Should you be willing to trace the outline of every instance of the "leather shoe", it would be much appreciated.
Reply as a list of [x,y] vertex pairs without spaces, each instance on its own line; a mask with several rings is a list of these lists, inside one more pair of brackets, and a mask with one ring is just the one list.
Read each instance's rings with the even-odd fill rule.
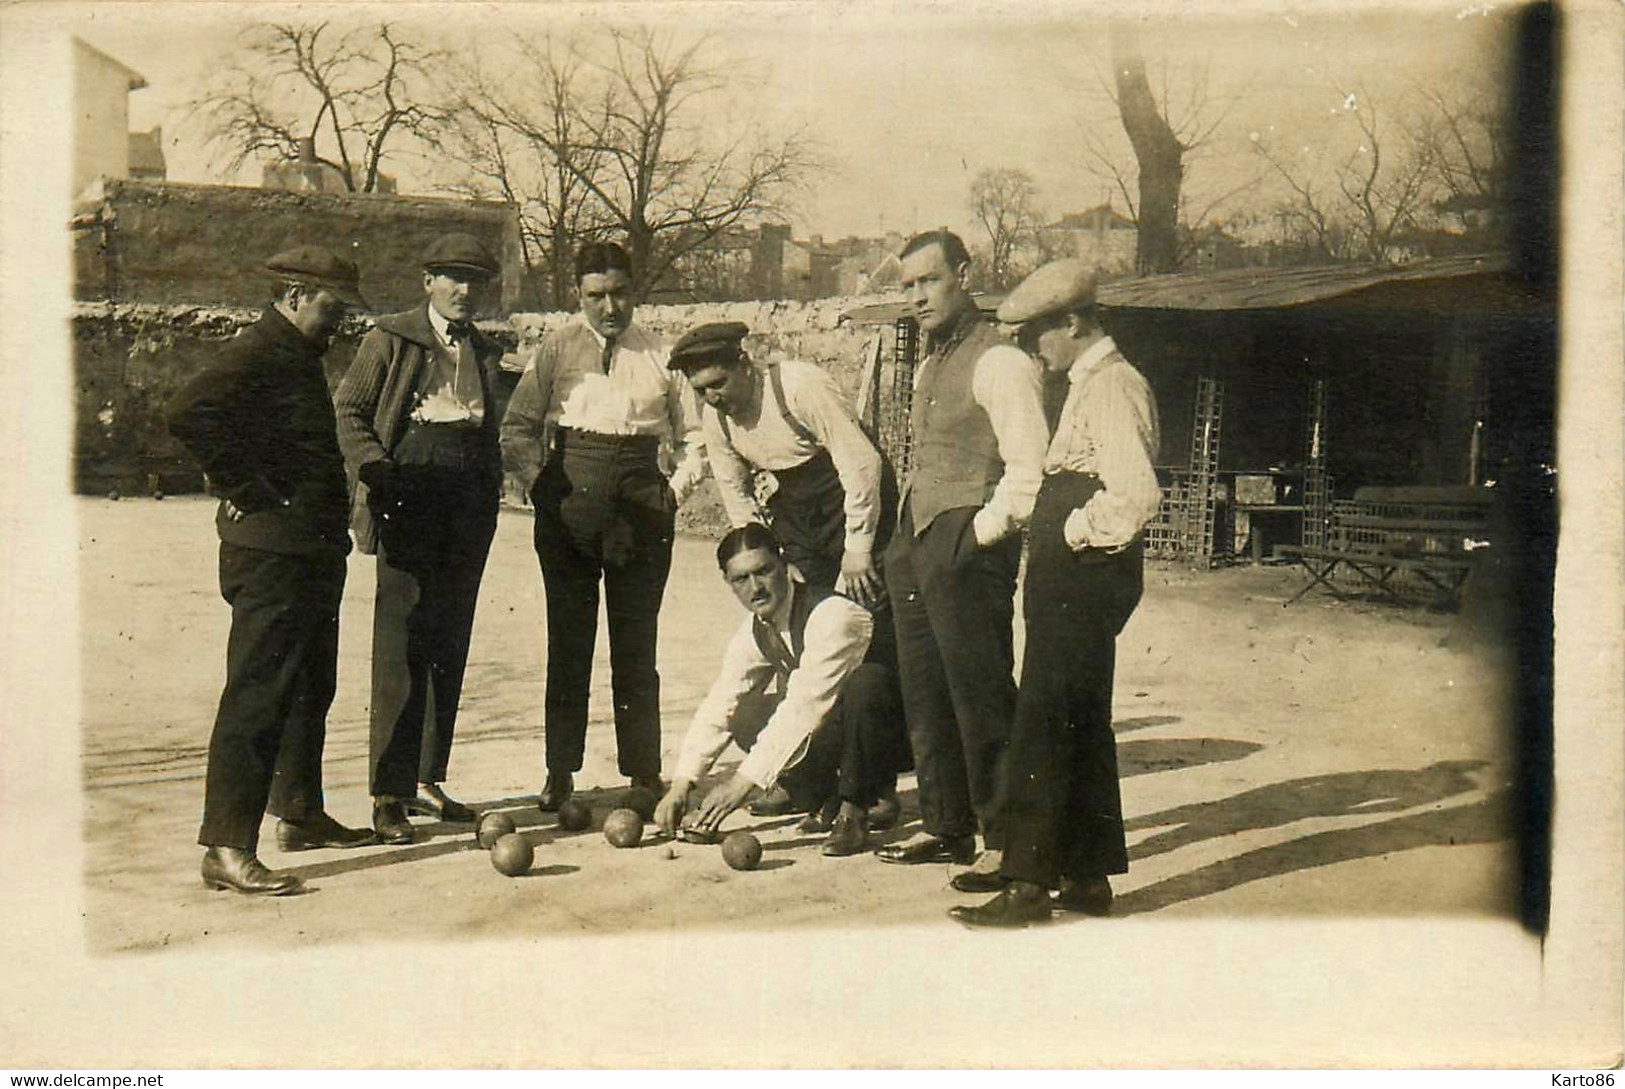
[[864,816],[853,816],[843,813],[836,817],[830,834],[822,848],[822,855],[833,857],[844,857],[861,853],[867,845],[867,822]]
[[868,827],[876,831],[888,830],[896,826],[900,819],[902,806],[897,796],[894,792],[880,798],[868,811]]
[[951,887],[962,892],[979,893],[998,892],[1008,884],[1008,879],[1001,875],[1002,851],[995,849],[983,850],[969,870],[956,875],[950,881]]
[[543,812],[556,812],[559,808],[573,793],[573,778],[570,772],[550,772],[538,797],[538,807]]
[[649,792],[657,799],[663,797],[667,790],[667,786],[658,774],[651,776],[634,776],[630,778],[630,789],[635,790],[641,790]]
[[1009,883],[1009,879],[997,872],[979,872],[975,870],[968,870],[954,876],[950,881],[950,886],[957,891],[969,893],[985,893],[1002,891]]
[[839,799],[831,798],[807,813],[797,824],[797,830],[805,834],[821,834],[831,831],[836,817],[839,811]]
[[1109,881],[1105,876],[1099,876],[1079,881],[1063,877],[1060,889],[1055,898],[1055,905],[1063,910],[1104,917],[1109,914],[1113,896]]
[[992,900],[977,906],[957,906],[949,910],[950,917],[968,926],[977,927],[1022,927],[1037,923],[1047,922],[1051,916],[1051,904],[1048,890],[1040,885],[1023,881],[1013,881]]
[[953,863],[960,865],[968,865],[973,861],[975,854],[975,837],[971,835],[946,837],[932,836],[906,843],[890,844],[878,848],[875,852],[880,861],[897,864]]
[[474,810],[448,796],[438,783],[424,783],[419,785],[417,797],[404,803],[407,812],[433,817],[441,821],[471,823],[477,818]]
[[231,847],[209,846],[206,851],[201,866],[201,877],[206,886],[217,891],[232,890],[245,895],[286,895],[304,891],[303,882],[296,875],[272,872],[260,862],[252,851]]
[[382,843],[400,845],[412,844],[414,838],[413,828],[408,820],[404,803],[398,799],[390,797],[381,797],[374,800],[372,823]]
[[748,805],[749,815],[760,817],[772,817],[786,815],[796,811],[790,793],[781,786],[775,785],[767,794]]
[[353,829],[342,825],[323,811],[310,821],[295,822],[284,819],[277,822],[275,835],[278,847],[283,853],[324,848],[349,848],[373,845],[379,842],[374,832],[367,829]]

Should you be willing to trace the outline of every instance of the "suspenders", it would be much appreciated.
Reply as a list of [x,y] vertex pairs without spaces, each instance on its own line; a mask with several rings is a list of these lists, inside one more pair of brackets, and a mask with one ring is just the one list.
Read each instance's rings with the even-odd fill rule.
[[[795,435],[803,441],[815,446],[820,445],[816,436],[790,412],[783,386],[780,368],[775,364],[769,364],[765,368],[778,410],[780,415]],[[727,414],[717,413],[724,436],[731,446],[734,442]]]

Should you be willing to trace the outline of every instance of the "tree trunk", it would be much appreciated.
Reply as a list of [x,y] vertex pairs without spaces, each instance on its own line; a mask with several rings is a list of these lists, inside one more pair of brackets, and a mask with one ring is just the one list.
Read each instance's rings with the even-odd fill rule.
[[1115,26],[1110,34],[1120,116],[1137,158],[1139,194],[1136,264],[1139,273],[1173,272],[1177,267],[1177,228],[1184,148],[1159,110],[1150,88],[1134,29]]

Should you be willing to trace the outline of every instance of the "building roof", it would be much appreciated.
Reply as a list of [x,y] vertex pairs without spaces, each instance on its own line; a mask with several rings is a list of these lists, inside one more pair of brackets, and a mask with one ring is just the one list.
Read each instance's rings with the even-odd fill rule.
[[1281,308],[1326,300],[1385,284],[1504,274],[1511,268],[1505,253],[1417,261],[1401,266],[1341,265],[1262,269],[1254,268],[1138,277],[1100,284],[1098,302],[1109,308],[1223,311]]
[[[1345,265],[1263,269],[1254,268],[1144,276],[1101,283],[1097,292],[1100,306],[1112,309],[1222,311],[1277,309],[1326,300],[1385,284],[1444,280],[1473,276],[1505,275],[1512,265],[1505,253],[1417,261],[1403,266]],[[842,314],[842,320],[862,324],[888,323],[908,314],[910,307],[902,301],[863,306]],[[995,310],[1003,296],[986,295],[976,298],[983,312]]]
[[145,78],[138,72],[78,37],[73,37],[75,45],[107,64],[122,70],[128,75],[128,90],[133,91],[145,88],[148,84]]

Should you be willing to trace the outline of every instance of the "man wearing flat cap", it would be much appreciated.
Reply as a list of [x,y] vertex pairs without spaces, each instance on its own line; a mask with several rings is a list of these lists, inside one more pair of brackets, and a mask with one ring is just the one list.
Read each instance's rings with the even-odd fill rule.
[[[1010,293],[997,312],[1002,321],[1020,326],[1018,342],[1052,373],[1066,375],[1070,386],[1048,451],[1029,531],[1029,552],[1023,602],[1027,637],[1018,700],[999,807],[1005,845],[999,873],[983,876],[980,889],[999,893],[986,904],[951,909],[952,916],[972,926],[1018,926],[1050,919],[1050,889],[1059,886],[1056,907],[1097,915],[1107,913],[1112,896],[1108,875],[1127,872],[1127,857],[1111,714],[1116,638],[1136,607],[1143,588],[1143,528],[1157,513],[1161,494],[1153,466],[1159,440],[1156,402],[1144,377],[1124,358],[1100,326],[1095,304],[1096,272],[1082,260],[1062,260],[1041,267]],[[955,886],[969,892],[979,887],[971,874],[961,874]]]
[[497,519],[502,476],[493,385],[503,349],[472,324],[486,286],[501,270],[483,242],[465,233],[448,233],[430,243],[422,260],[425,303],[411,310],[381,317],[363,341],[336,394],[340,440],[353,487],[352,526],[362,552],[377,554],[369,758],[374,827],[387,843],[413,842],[409,812],[453,822],[472,821],[474,812],[444,791],[478,591]]
[[[910,841],[885,845],[875,853],[884,861],[902,864],[954,862],[993,867],[1001,841],[992,805],[1015,705],[1013,611],[1021,538],[1038,486],[1046,436],[1040,368],[983,319],[968,289],[970,258],[961,238],[942,229],[915,236],[901,253],[903,286],[928,347],[914,377],[910,417],[911,455],[898,526],[885,556],[888,588],[893,606],[903,693],[922,809],[923,833]],[[976,859],[975,834],[980,826],[987,851]]]
[[[896,659],[892,619],[876,560],[895,522],[896,486],[890,470],[831,375],[818,366],[786,359],[758,366],[741,345],[749,327],[738,321],[702,324],[686,333],[672,349],[669,367],[684,374],[702,402],[707,457],[730,521],[736,528],[759,522],[770,525],[786,561],[794,566],[811,591],[822,594],[834,590],[871,611],[876,624],[868,655],[895,681]],[[895,821],[898,811],[895,789],[882,783],[878,808],[862,819],[879,829]],[[789,793],[777,790],[751,807],[754,814],[767,815],[791,811]],[[883,772],[907,771],[906,745],[902,765]]]
[[201,874],[208,887],[253,895],[283,895],[303,889],[298,876],[270,871],[256,856],[260,825],[267,810],[278,816],[277,841],[282,851],[357,846],[375,841],[370,832],[343,827],[325,812],[321,768],[327,713],[335,693],[339,611],[349,550],[344,473],[322,358],[348,306],[364,306],[356,265],[318,246],[277,253],[264,267],[275,285],[275,299],[258,320],[224,347],[222,360],[184,384],[167,407],[169,429],[200,462],[220,503],[217,517],[220,588],[232,611],[225,684],[210,741],[199,843],[206,847]]
[[[660,680],[655,661],[659,612],[671,564],[676,510],[704,476],[703,445],[695,401],[680,376],[666,370],[667,352],[661,340],[633,323],[633,269],[627,252],[611,242],[584,245],[575,256],[580,316],[543,339],[509,402],[502,429],[503,460],[529,493],[535,510],[534,539],[546,595],[547,668],[544,716],[546,779],[537,803],[544,812],[555,811],[574,790],[573,774],[583,766],[601,585],[608,619],[613,707],[619,768],[635,789],[660,798]],[[668,476],[662,465],[662,448],[668,449],[674,466]]]

